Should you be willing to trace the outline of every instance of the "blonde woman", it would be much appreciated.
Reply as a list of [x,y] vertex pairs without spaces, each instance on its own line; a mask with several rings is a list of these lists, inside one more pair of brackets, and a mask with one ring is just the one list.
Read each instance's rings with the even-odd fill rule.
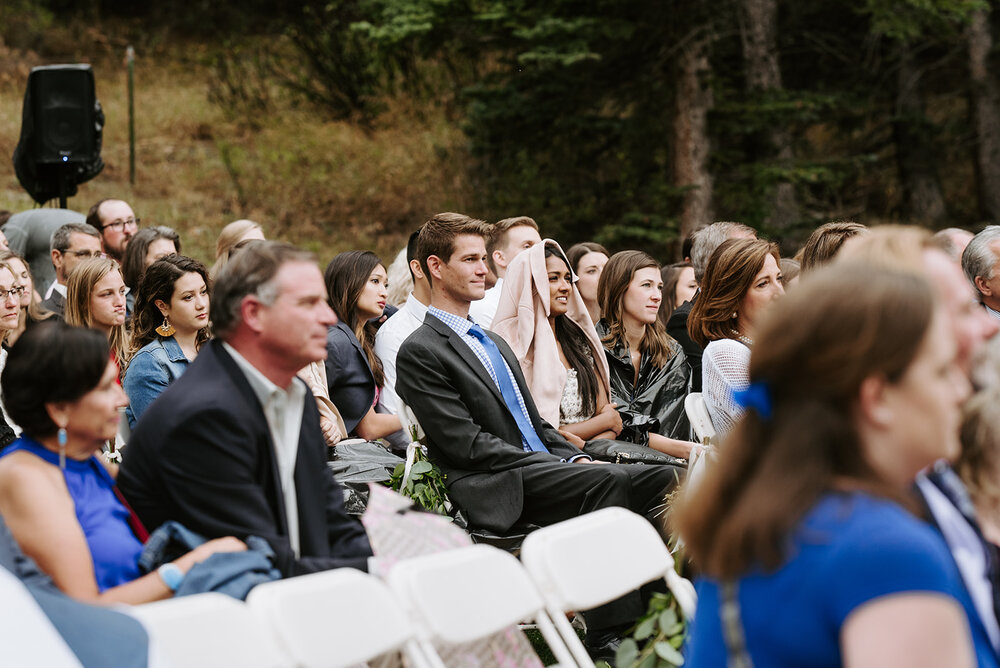
[[12,330],[4,330],[3,346],[10,348],[23,333],[28,325],[48,319],[53,315],[40,305],[40,298],[34,288],[34,281],[28,264],[18,255],[8,250],[0,250],[0,262],[8,266],[15,279],[15,284],[24,287],[20,299],[20,314],[16,328]]
[[209,278],[213,281],[229,260],[231,253],[241,242],[251,240],[266,240],[261,225],[251,220],[241,219],[226,225],[220,233],[217,241],[216,260],[209,272]]
[[79,263],[70,275],[68,282],[65,315],[66,322],[71,325],[96,329],[106,335],[114,358],[120,370],[124,369],[129,347],[129,336],[125,327],[126,309],[126,290],[119,263],[110,258],[92,258]]

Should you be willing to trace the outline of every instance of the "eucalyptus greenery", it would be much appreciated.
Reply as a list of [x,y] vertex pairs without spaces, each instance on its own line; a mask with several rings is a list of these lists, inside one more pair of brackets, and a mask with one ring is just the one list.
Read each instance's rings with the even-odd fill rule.
[[668,668],[684,665],[684,659],[680,652],[685,637],[686,625],[682,611],[672,595],[661,593],[653,593],[646,614],[639,619],[630,637],[624,639],[616,654],[615,664],[620,668]]
[[445,484],[445,477],[436,466],[428,460],[422,449],[418,448],[406,484],[402,484],[405,471],[405,462],[397,465],[389,481],[390,488],[411,499],[419,506],[426,510],[443,515],[450,515],[451,505],[447,495]]

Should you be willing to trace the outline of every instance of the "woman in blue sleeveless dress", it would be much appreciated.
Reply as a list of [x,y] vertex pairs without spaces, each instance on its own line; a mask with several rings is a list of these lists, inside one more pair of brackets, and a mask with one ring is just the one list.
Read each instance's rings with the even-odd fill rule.
[[758,329],[749,370],[751,387],[736,398],[747,410],[721,446],[718,462],[674,517],[688,553],[703,576],[698,584],[699,606],[688,637],[687,663],[702,668],[733,666],[874,666],[894,668],[997,666],[997,659],[942,536],[923,520],[913,490],[915,475],[939,459],[957,456],[960,407],[970,388],[959,366],[955,336],[929,285],[917,275],[847,263],[818,271],[775,307]]
[[96,456],[106,441],[115,437],[119,416],[118,409],[128,402],[117,381],[118,369],[111,356],[107,339],[100,331],[73,327],[58,321],[42,323],[28,330],[10,352],[0,383],[9,412],[22,428],[24,435],[0,454],[0,512],[23,551],[39,565],[65,593],[80,600],[110,602],[141,603],[169,597],[192,566],[215,552],[247,549],[242,542],[230,537],[209,541],[153,573],[140,577],[137,562],[142,549],[140,525],[117,495],[113,478],[117,468],[100,462]]

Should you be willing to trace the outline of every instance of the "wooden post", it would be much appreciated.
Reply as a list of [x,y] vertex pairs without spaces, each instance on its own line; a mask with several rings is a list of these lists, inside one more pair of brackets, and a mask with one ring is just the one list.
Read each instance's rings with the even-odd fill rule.
[[127,46],[126,58],[128,73],[127,83],[128,91],[128,117],[129,139],[129,167],[130,185],[135,186],[135,138],[134,115],[134,50],[132,46]]

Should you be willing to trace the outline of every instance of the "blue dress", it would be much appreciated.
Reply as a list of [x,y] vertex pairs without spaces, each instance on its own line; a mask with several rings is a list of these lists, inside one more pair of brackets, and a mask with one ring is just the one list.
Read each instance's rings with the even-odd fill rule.
[[[113,492],[114,481],[95,456],[83,461],[66,458],[64,476],[69,493],[74,503],[77,518],[86,538],[93,562],[99,592],[139,578],[138,560],[144,546],[133,533],[129,524],[129,512]],[[59,456],[32,439],[23,436],[3,451],[1,457],[20,450],[29,452],[55,466],[59,466]]]
[[[776,572],[766,574],[759,570],[739,579],[739,606],[748,653],[755,666],[840,666],[842,662],[839,642],[841,627],[852,611],[875,598],[902,592],[939,593],[959,601],[969,616],[975,652],[980,666],[998,666],[997,660],[942,537],[932,528],[892,502],[860,493],[828,493],[808,512],[791,541],[791,557]],[[720,590],[717,581],[702,578],[697,584],[698,606],[688,639],[687,665],[726,668],[727,659],[720,619]]]

